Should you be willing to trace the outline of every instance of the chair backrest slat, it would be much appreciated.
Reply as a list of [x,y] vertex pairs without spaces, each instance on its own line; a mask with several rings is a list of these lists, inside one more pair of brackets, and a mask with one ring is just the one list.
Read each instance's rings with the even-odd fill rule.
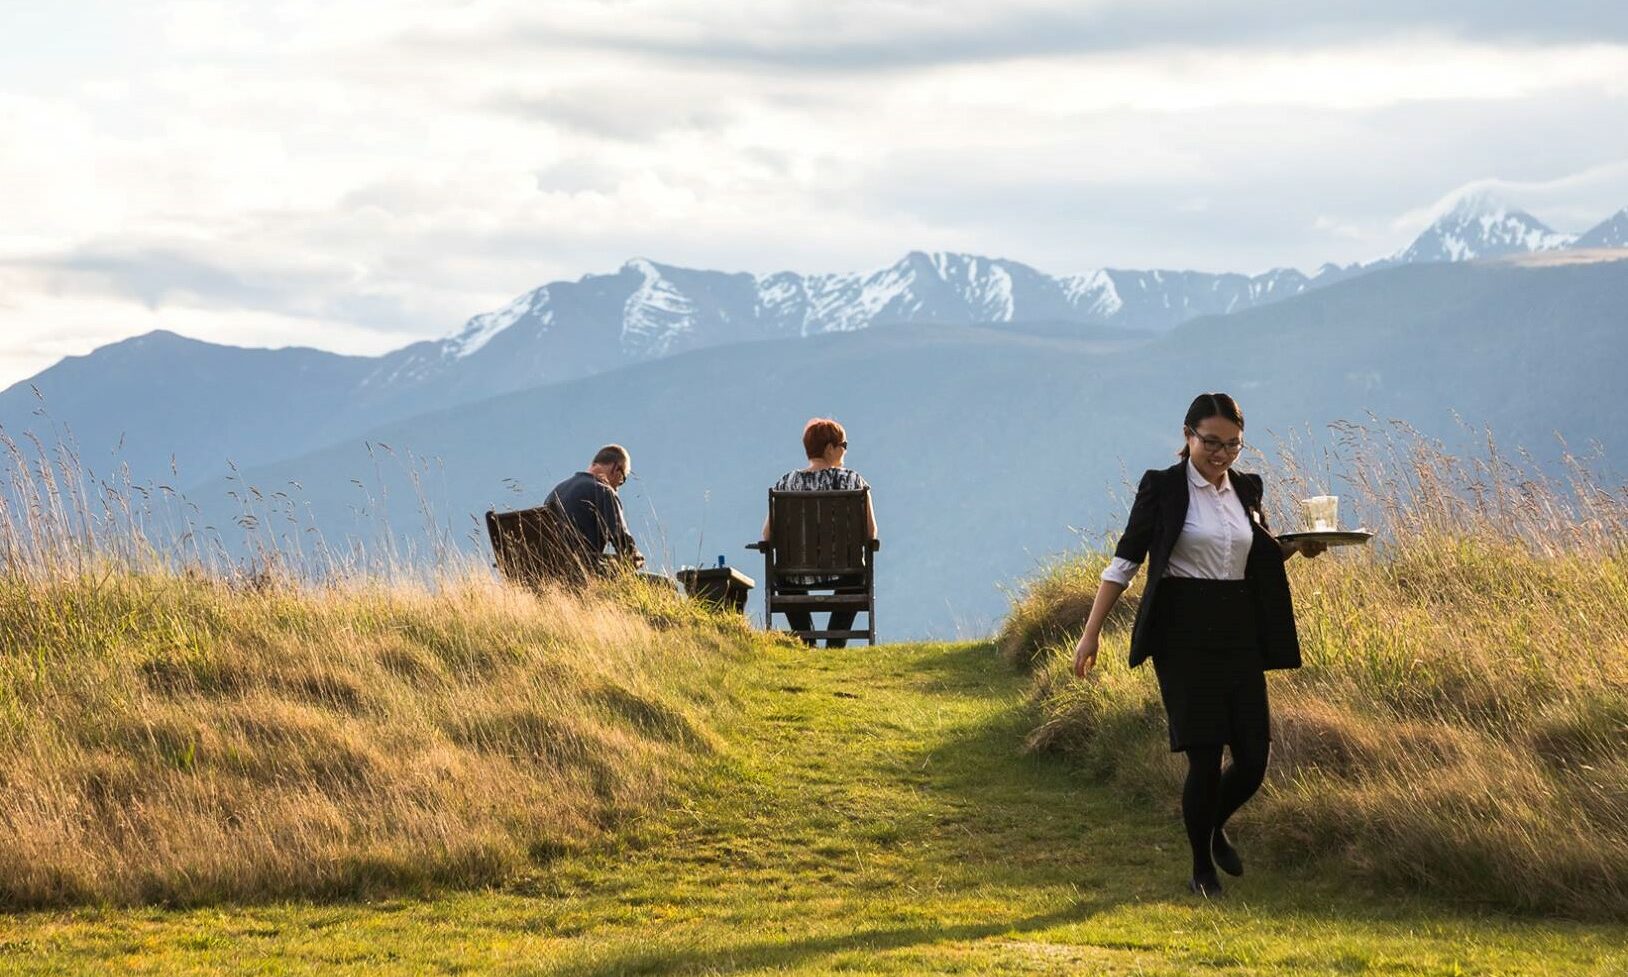
[[827,574],[857,573],[866,570],[868,559],[867,489],[820,492],[770,491],[770,513],[773,569],[786,572],[816,571]]
[[489,536],[498,567],[506,578],[528,586],[539,586],[545,579],[568,584],[580,584],[588,578],[589,558],[580,534],[560,513],[547,505],[507,512],[487,512],[486,519]]

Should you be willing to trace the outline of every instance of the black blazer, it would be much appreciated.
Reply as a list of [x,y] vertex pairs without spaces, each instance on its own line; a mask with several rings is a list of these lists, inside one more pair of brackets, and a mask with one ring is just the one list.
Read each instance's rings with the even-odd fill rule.
[[[1147,579],[1135,620],[1128,659],[1132,668],[1158,652],[1149,622],[1166,565],[1186,518],[1189,499],[1188,462],[1184,460],[1169,468],[1148,470],[1141,479],[1126,527],[1114,555],[1139,564],[1146,562]],[[1232,481],[1251,523],[1254,537],[1247,561],[1245,576],[1256,603],[1257,623],[1265,669],[1299,668],[1301,659],[1289,587],[1280,546],[1270,532],[1262,505],[1263,483],[1259,474],[1231,471]]]

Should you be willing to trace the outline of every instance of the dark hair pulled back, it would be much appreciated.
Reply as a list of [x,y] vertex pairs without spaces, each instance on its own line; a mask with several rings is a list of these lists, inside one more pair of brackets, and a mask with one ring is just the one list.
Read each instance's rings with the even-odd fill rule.
[[[1215,392],[1201,394],[1194,399],[1187,412],[1184,424],[1188,430],[1196,431],[1198,426],[1203,420],[1214,417],[1221,417],[1236,425],[1242,430],[1245,425],[1243,413],[1234,399],[1226,393]],[[1190,451],[1185,441],[1178,454],[1184,460],[1189,458]]]

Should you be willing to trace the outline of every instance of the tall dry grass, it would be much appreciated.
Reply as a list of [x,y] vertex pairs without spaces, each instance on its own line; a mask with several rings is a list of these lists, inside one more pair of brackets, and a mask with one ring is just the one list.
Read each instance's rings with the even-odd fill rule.
[[[1286,442],[1266,483],[1282,527],[1293,499],[1334,490],[1346,512],[1380,533],[1374,545],[1289,563],[1305,668],[1272,676],[1275,760],[1264,792],[1239,817],[1248,852],[1285,861],[1329,860],[1342,872],[1521,909],[1595,916],[1628,915],[1628,545],[1628,507],[1622,487],[1609,487],[1582,460],[1566,456],[1563,477],[1547,477],[1526,457],[1507,458],[1491,441],[1478,457],[1459,457],[1403,426],[1340,425],[1334,445],[1314,455]],[[1084,682],[1069,674],[1071,645],[1083,621],[1041,649],[1034,692],[1044,716],[1029,746],[1072,753],[1093,773],[1136,795],[1173,807],[1184,767],[1170,752],[1153,671],[1127,669],[1128,625],[1105,628],[1098,672]],[[1095,590],[1094,576],[1079,574],[1079,587]]]
[[[996,651],[1005,662],[1019,668],[1031,668],[1042,662],[1051,648],[1077,641],[1093,605],[1100,574],[1111,559],[1111,554],[1107,552],[1053,561],[1025,583],[995,637]],[[1133,622],[1139,601],[1139,592],[1131,591],[1122,595],[1111,610],[1105,625],[1115,628],[1127,627]]]
[[0,487],[0,905],[15,907],[99,902],[188,904],[273,898],[351,896],[499,883],[660,807],[683,772],[714,745],[713,717],[731,701],[730,668],[754,643],[741,618],[714,614],[632,581],[610,582],[592,593],[532,593],[501,585],[486,569],[448,562],[429,577],[379,575],[367,559],[345,568],[284,545],[254,547],[243,562],[205,546],[185,524],[154,533],[156,493],[88,477],[69,450],[1,441],[11,462]]

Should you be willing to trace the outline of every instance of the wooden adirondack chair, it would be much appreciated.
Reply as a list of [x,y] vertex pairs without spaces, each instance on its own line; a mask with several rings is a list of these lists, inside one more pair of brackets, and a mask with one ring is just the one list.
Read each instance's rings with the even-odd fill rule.
[[[869,488],[843,491],[769,491],[769,539],[747,545],[765,554],[765,628],[773,630],[773,614],[789,611],[825,612],[850,610],[866,614],[866,630],[798,630],[792,632],[805,639],[864,639],[873,646],[876,641],[874,564],[880,541],[870,538],[868,528]],[[794,577],[844,578],[840,585],[806,585],[787,579]]]
[[531,508],[506,512],[486,511],[485,520],[497,566],[506,579],[535,589],[548,581],[571,587],[583,586],[589,578],[592,568],[579,533],[558,511],[545,505]]

